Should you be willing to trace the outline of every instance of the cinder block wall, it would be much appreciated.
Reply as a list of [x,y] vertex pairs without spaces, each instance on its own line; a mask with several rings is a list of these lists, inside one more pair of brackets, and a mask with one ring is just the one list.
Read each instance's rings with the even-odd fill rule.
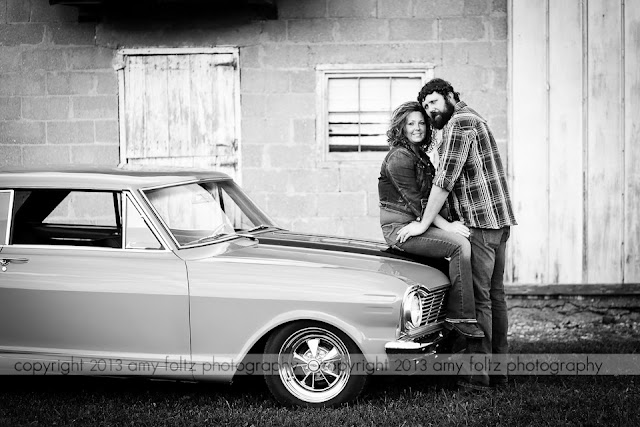
[[0,167],[26,168],[50,164],[118,164],[117,80],[111,64],[113,49],[103,49],[95,44],[96,24],[79,24],[76,9],[62,6],[50,7],[48,0],[0,0]]
[[277,0],[278,19],[265,21],[242,20],[212,22],[197,18],[185,23],[144,23],[108,21],[97,24],[78,23],[75,8],[49,5],[47,0],[0,0],[0,166],[26,167],[55,163],[94,163],[114,165],[118,162],[117,81],[111,62],[119,47],[187,47],[227,45],[240,47],[241,93],[241,148],[243,185],[258,203],[282,225],[295,230],[382,239],[378,224],[377,185],[379,163],[322,164],[316,141],[316,65],[321,64],[361,64],[425,62],[435,65],[435,74],[451,81],[466,101],[488,119],[506,159],[507,113],[507,0]]

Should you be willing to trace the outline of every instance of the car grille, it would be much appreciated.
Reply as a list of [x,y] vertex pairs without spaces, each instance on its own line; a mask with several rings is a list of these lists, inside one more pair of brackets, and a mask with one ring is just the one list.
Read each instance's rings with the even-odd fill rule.
[[419,292],[423,307],[422,314],[422,320],[419,326],[424,326],[444,321],[446,316],[446,299],[448,288],[433,291]]

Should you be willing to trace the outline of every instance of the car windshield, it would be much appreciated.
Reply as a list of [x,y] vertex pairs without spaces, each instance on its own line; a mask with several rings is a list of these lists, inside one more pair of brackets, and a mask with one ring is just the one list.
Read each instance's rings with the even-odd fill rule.
[[252,232],[275,226],[272,220],[257,207],[242,191],[234,182],[230,181],[205,181],[143,191],[147,198],[180,247],[193,246],[236,236],[237,232]]

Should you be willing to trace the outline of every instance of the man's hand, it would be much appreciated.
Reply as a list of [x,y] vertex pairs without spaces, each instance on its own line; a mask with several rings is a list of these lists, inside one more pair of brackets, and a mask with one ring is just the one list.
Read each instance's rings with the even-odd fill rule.
[[444,226],[443,230],[449,232],[456,233],[468,239],[470,235],[470,231],[469,228],[459,221],[455,221],[453,222],[449,222],[444,224]]
[[421,222],[414,221],[400,229],[397,235],[398,236],[397,243],[403,243],[410,237],[419,235],[424,233],[428,229],[428,225],[426,225]]

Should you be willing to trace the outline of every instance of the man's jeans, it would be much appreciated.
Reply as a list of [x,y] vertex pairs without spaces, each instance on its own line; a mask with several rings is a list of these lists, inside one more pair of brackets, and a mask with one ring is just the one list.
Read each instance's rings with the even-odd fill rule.
[[[474,290],[476,302],[476,315],[478,323],[486,336],[480,340],[470,340],[468,352],[488,355],[493,354],[491,367],[499,367],[500,373],[492,373],[493,380],[497,382],[506,380],[506,355],[508,351],[507,337],[508,325],[507,308],[504,289],[504,283],[505,255],[506,243],[510,235],[510,227],[507,226],[497,230],[474,228],[470,228],[471,258]],[[472,381],[485,385],[489,385],[489,378],[486,372],[471,376]],[[500,362],[499,366],[495,362]]]
[[389,245],[410,253],[433,258],[450,258],[449,267],[450,280],[452,285],[449,291],[447,311],[447,319],[454,323],[461,322],[475,322],[477,307],[474,297],[471,269],[471,245],[467,239],[455,233],[447,232],[432,225],[425,233],[410,238],[403,243],[397,243],[397,232],[404,226],[412,221],[413,217],[397,212],[382,208],[381,213],[382,230],[385,239]]

